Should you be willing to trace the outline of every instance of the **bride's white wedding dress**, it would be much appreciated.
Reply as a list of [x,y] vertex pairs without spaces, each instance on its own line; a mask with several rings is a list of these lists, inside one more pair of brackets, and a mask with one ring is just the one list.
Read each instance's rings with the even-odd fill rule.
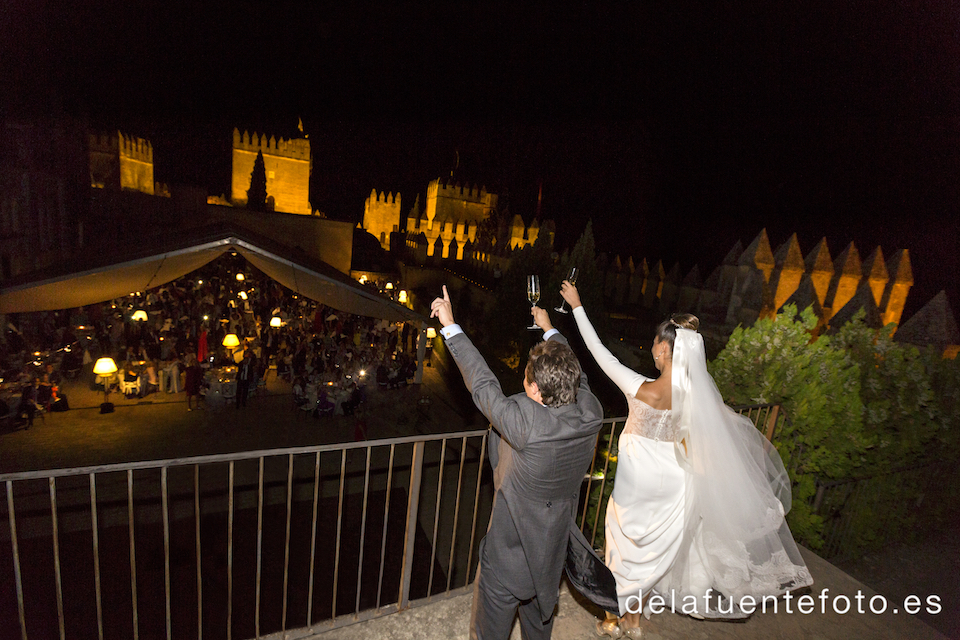
[[[601,343],[582,306],[572,312],[585,343],[598,364],[625,395],[630,412],[618,442],[616,478],[605,519],[606,561],[616,580],[621,615],[640,606],[636,597],[658,594],[679,613],[693,612],[682,604],[696,602],[696,616],[734,618],[749,616],[738,607],[744,595],[758,599],[810,584],[812,580],[783,518],[790,506],[790,484],[777,453],[750,422],[726,407],[706,369],[701,335],[679,328],[673,351],[672,410],[658,410],[635,398],[638,390],[648,379],[625,366]],[[703,596],[711,589],[725,597],[707,607]],[[648,599],[645,612],[649,618],[650,604]]]

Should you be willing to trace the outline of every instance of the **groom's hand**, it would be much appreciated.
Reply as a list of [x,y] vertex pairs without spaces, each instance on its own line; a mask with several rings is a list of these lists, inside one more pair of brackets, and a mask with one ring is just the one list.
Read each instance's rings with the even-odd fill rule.
[[431,304],[431,318],[438,318],[442,327],[446,327],[455,323],[452,306],[446,286],[444,284],[442,288],[443,293],[442,297],[436,298]]

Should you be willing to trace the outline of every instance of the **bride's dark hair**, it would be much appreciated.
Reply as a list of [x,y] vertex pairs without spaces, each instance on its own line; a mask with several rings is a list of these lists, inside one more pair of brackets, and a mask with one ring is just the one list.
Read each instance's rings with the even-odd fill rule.
[[699,319],[694,315],[687,313],[677,313],[659,324],[656,331],[656,338],[668,344],[672,355],[677,328],[682,328],[697,331],[700,325]]

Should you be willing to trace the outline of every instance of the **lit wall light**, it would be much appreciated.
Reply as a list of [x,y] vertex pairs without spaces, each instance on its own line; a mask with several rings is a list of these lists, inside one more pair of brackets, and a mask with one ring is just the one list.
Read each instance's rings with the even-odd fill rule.
[[282,325],[282,321],[280,317],[278,316],[274,316],[271,318],[270,325],[272,327],[281,327]]
[[398,299],[399,303],[404,304],[407,302],[407,293],[405,290],[401,290],[399,294]]
[[241,282],[245,280],[245,277],[243,273],[237,273],[236,276],[237,281],[241,281]]
[[387,282],[385,286],[385,289],[388,290],[393,290],[394,287],[392,282]]
[[132,320],[139,322],[148,320],[147,312],[141,309],[136,311],[132,316]]
[[238,297],[242,299],[243,300],[247,300],[248,298],[247,293],[244,291],[242,291],[238,293]]

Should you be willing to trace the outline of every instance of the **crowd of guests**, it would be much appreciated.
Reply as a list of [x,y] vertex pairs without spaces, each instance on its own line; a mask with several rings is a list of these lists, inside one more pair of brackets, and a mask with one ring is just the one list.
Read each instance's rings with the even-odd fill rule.
[[[204,392],[204,370],[237,365],[237,405],[241,407],[272,368],[296,391],[314,383],[345,389],[358,386],[362,400],[366,381],[374,377],[386,387],[401,384],[415,372],[416,327],[341,312],[292,292],[254,269],[239,256],[226,254],[196,272],[156,288],[80,309],[10,315],[1,354],[7,380],[16,380],[24,389],[25,404],[43,401],[49,377],[77,376],[82,366],[105,356],[114,358],[127,392],[136,380],[136,395],[186,389],[189,409]],[[237,336],[240,347],[225,347],[222,342],[229,333]],[[136,311],[145,311],[146,320],[133,320]],[[31,386],[38,388],[36,401],[29,398]],[[38,371],[37,361],[41,359],[49,371]],[[280,327],[270,325],[273,318],[280,318]]]

